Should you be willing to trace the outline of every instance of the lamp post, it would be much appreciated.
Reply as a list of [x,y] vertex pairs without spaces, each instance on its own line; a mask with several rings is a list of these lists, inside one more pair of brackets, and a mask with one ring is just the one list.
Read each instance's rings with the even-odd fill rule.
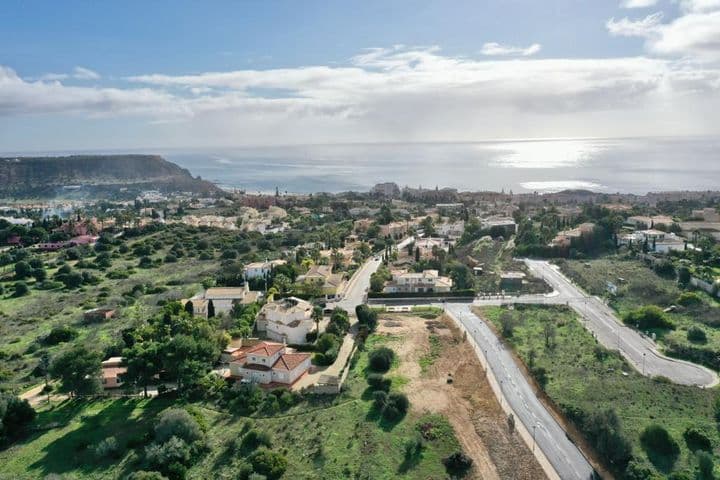
[[645,361],[646,353],[643,353],[642,362],[643,360],[642,367],[642,372],[644,376],[645,374]]

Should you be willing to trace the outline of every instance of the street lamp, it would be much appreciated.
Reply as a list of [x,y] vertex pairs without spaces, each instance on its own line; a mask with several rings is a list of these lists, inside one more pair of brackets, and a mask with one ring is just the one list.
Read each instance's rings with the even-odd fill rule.
[[644,376],[645,374],[645,361],[646,353],[643,352],[642,361],[643,361],[642,366],[642,372]]

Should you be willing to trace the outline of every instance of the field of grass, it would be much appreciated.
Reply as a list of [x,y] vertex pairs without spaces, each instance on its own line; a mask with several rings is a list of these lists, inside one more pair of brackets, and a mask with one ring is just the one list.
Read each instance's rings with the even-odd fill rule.
[[[366,381],[368,352],[380,345],[389,345],[403,340],[399,337],[375,335],[369,338],[365,350],[359,352],[353,361],[345,393],[335,397],[309,397],[289,410],[270,417],[243,417],[213,406],[196,404],[208,426],[209,453],[188,471],[188,479],[236,479],[242,459],[232,448],[232,444],[250,427],[269,433],[273,440],[273,449],[284,454],[288,461],[288,469],[283,478],[322,479],[443,479],[447,477],[441,459],[458,449],[459,445],[447,420],[436,415],[410,413],[399,422],[385,422],[372,407],[372,400]],[[64,479],[113,479],[122,478],[136,468],[158,413],[167,407],[183,405],[170,399],[159,398],[152,400],[130,399],[87,402],[66,402],[52,409],[41,412],[36,423],[37,429],[25,440],[0,453],[0,478],[28,479],[39,478],[51,473],[62,474]],[[418,424],[434,424],[435,439],[427,441],[421,455],[409,458],[405,457],[405,443],[418,435]],[[118,460],[97,460],[92,447],[111,434],[116,436],[125,453]],[[397,362],[386,375],[393,380],[392,389],[398,390],[407,382],[396,372]]]
[[[508,341],[529,369],[545,368],[548,378],[545,392],[564,413],[579,409],[585,412],[598,412],[608,408],[614,410],[620,419],[623,431],[632,444],[633,455],[650,465],[650,461],[640,442],[640,433],[650,424],[659,424],[666,428],[681,447],[680,454],[671,466],[657,461],[655,467],[660,474],[666,475],[671,471],[692,471],[697,462],[684,441],[683,434],[688,427],[696,427],[705,432],[711,440],[716,459],[720,441],[713,406],[718,391],[675,385],[645,377],[637,373],[617,354],[601,347],[587,330],[582,326],[573,312],[563,307],[529,306],[511,311],[496,307],[483,309],[482,315],[499,328],[501,315],[510,313],[516,322],[512,336]],[[550,321],[556,326],[556,335],[553,348],[546,348],[544,326]]]
[[[661,345],[671,345],[693,350],[708,351],[708,357],[717,357],[720,353],[720,304],[702,291],[697,292],[702,300],[702,304],[691,307],[681,307],[677,301],[683,291],[674,279],[661,277],[640,261],[619,256],[614,256],[588,261],[560,261],[559,264],[566,275],[590,293],[599,296],[607,295],[606,286],[608,280],[618,287],[618,295],[610,299],[610,304],[621,316],[631,310],[644,305],[656,305],[664,309],[674,305],[678,309],[668,315],[677,328],[673,330],[653,330],[645,333],[654,334]],[[688,329],[693,326],[701,328],[707,336],[707,341],[703,343],[694,343],[687,339]],[[714,363],[707,366],[717,367]]]

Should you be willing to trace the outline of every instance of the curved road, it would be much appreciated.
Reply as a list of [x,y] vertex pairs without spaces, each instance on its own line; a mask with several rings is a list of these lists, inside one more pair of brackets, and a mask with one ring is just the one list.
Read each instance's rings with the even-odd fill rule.
[[678,384],[706,387],[718,385],[718,377],[716,373],[704,367],[685,361],[667,357],[658,352],[655,343],[635,330],[624,325],[617,317],[614,311],[598,298],[587,294],[561,273],[558,268],[546,261],[525,259],[525,262],[533,275],[544,279],[555,291],[553,296],[544,296],[541,301],[528,303],[544,303],[565,304],[571,307],[585,319],[584,326],[594,333],[596,337],[605,347],[618,350],[641,374],[648,376],[663,376]]
[[445,305],[446,312],[465,327],[473,340],[482,350],[490,368],[500,386],[503,395],[515,414],[529,432],[534,432],[535,441],[562,480],[588,480],[592,476],[593,468],[580,451],[567,437],[566,433],[540,401],[515,362],[511,353],[507,351],[487,324],[470,311],[470,305],[449,303]]

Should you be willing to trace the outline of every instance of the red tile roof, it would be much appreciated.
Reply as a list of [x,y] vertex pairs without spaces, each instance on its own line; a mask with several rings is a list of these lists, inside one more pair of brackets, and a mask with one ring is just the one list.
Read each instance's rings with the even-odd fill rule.
[[291,371],[298,367],[301,363],[310,358],[310,353],[288,353],[280,356],[273,366],[272,365],[273,370],[284,370]]
[[261,342],[246,351],[246,355],[248,354],[252,354],[270,357],[279,351],[285,348],[285,345],[279,343]]

